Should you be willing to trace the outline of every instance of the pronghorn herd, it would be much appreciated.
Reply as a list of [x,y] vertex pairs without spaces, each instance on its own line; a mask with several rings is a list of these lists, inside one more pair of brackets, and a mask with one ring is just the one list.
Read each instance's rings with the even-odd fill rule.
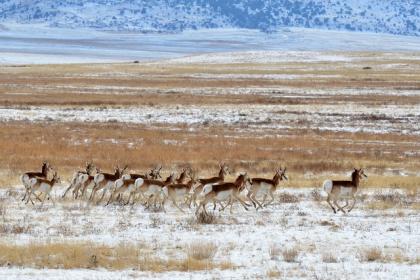
[[[209,178],[198,178],[191,168],[184,168],[177,179],[173,173],[163,181],[160,172],[162,167],[153,168],[148,174],[142,174],[126,173],[127,167],[122,168],[116,167],[113,173],[104,173],[92,163],[86,163],[85,170],[76,171],[62,196],[63,199],[71,190],[73,199],[87,199],[89,203],[101,203],[107,193],[109,197],[106,205],[117,202],[126,205],[130,203],[134,204],[140,199],[147,208],[160,206],[165,212],[165,205],[168,200],[178,209],[184,212],[179,204],[184,202],[190,209],[193,204],[196,209],[195,214],[199,213],[200,209],[207,215],[206,207],[208,203],[213,203],[213,211],[219,203],[220,211],[230,206],[231,213],[234,202],[239,202],[246,210],[253,205],[257,210],[271,204],[274,200],[274,194],[282,180],[288,180],[285,167],[277,169],[272,179],[260,178],[250,178],[247,173],[240,174],[234,182],[225,182],[225,176],[231,173],[225,163],[220,165],[218,176]],[[57,172],[47,162],[43,162],[40,172],[26,172],[20,177],[25,188],[25,194],[22,200],[34,204],[33,197],[40,201],[42,206],[48,197],[55,204],[50,193],[56,183],[60,182]],[[351,212],[356,202],[355,196],[361,179],[367,177],[362,169],[354,169],[351,176],[352,181],[340,181],[326,180],[322,186],[327,195],[327,202],[336,214],[338,210],[346,213],[345,209],[349,204],[349,199],[354,200],[347,212]],[[347,203],[342,207],[338,203],[339,199],[344,199]],[[97,192],[102,192],[99,199],[95,199]],[[269,195],[270,201],[265,202]],[[260,202],[257,197],[264,199]],[[88,199],[87,192],[91,192]],[[52,178],[48,179],[51,172]],[[246,191],[246,196],[241,195]],[[253,204],[248,204],[245,199]]]

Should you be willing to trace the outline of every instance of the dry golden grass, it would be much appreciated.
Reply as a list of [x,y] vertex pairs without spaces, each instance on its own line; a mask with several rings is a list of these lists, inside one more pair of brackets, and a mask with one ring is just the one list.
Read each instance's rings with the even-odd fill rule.
[[279,278],[283,275],[282,274],[277,268],[273,268],[269,269],[266,273],[266,276],[269,278]]
[[[0,187],[20,184],[19,175],[25,171],[37,171],[43,159],[47,159],[56,167],[63,180],[68,179],[75,170],[83,168],[85,161],[93,160],[96,165],[105,171],[111,171],[116,164],[128,164],[131,171],[144,172],[153,166],[163,164],[165,172],[174,171],[187,164],[198,170],[198,176],[216,175],[219,162],[225,161],[233,171],[232,180],[236,172],[248,170],[250,176],[259,176],[272,177],[275,169],[280,165],[288,167],[289,181],[282,182],[281,186],[306,187],[321,186],[324,179],[346,179],[350,170],[354,167],[362,166],[367,169],[368,180],[362,182],[362,187],[382,187],[386,186],[410,189],[416,189],[420,183],[420,177],[415,176],[381,175],[389,168],[400,170],[419,170],[420,160],[416,158],[401,158],[399,155],[410,149],[415,149],[414,145],[419,138],[414,136],[394,135],[375,135],[359,133],[352,134],[348,133],[320,132],[303,135],[298,131],[291,130],[283,131],[284,135],[273,137],[262,137],[234,131],[221,127],[212,127],[191,131],[181,125],[178,130],[169,130],[165,128],[147,128],[143,126],[120,124],[49,124],[3,123],[0,138],[0,163],[3,168],[0,178]],[[164,139],[176,140],[180,145],[166,145]],[[379,159],[375,152],[378,148],[385,153]],[[389,146],[373,140],[381,140],[389,142]],[[356,154],[346,151],[350,149],[361,151]],[[325,175],[331,172],[343,175]],[[114,140],[110,142],[110,134]],[[313,175],[303,176],[308,173]]]
[[129,244],[121,244],[114,247],[89,243],[59,243],[37,244],[20,245],[0,244],[0,266],[32,267],[35,268],[62,268],[67,269],[84,268],[88,269],[103,268],[110,270],[135,269],[133,270],[160,272],[167,271],[191,271],[213,269],[233,269],[234,265],[228,261],[218,262],[213,262],[211,259],[199,260],[190,257],[183,259],[176,259],[170,258],[166,260],[156,256],[149,250],[145,249],[143,245]]
[[283,260],[287,262],[296,262],[296,260],[299,254],[299,250],[300,250],[299,246],[295,246],[291,248],[287,248],[282,251]]
[[212,260],[217,252],[218,248],[217,245],[211,242],[199,241],[195,242],[192,242],[194,243],[188,245],[187,250],[187,257],[190,259],[194,259],[199,261],[208,260]]
[[359,257],[360,261],[372,262],[379,261],[383,258],[383,254],[381,249],[376,247],[372,247],[374,248],[369,248],[361,250],[360,254],[359,252]]

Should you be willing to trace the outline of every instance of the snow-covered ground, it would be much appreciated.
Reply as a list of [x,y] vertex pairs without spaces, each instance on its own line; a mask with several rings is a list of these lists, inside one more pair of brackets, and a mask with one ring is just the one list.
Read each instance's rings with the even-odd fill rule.
[[155,125],[216,125],[225,125],[238,127],[242,130],[251,129],[307,128],[316,127],[321,130],[346,131],[362,131],[372,133],[392,133],[420,135],[420,105],[380,105],[376,106],[354,105],[342,103],[333,105],[323,104],[295,105],[203,105],[199,106],[191,105],[186,107],[174,105],[160,106],[143,106],[116,108],[92,107],[34,107],[12,108],[0,108],[0,121],[19,121],[42,122],[48,121],[61,122],[116,122]]
[[[279,271],[282,279],[418,279],[420,275],[419,253],[420,249],[420,218],[418,210],[409,206],[419,202],[419,196],[408,198],[403,190],[383,190],[363,189],[359,194],[359,200],[354,210],[347,214],[334,214],[325,202],[316,200],[312,189],[280,189],[273,204],[257,212],[253,210],[247,211],[236,205],[233,213],[216,211],[216,223],[207,225],[197,224],[192,210],[184,207],[187,213],[181,213],[169,203],[166,207],[167,213],[146,211],[141,205],[129,206],[86,206],[86,202],[60,198],[64,188],[60,186],[54,190],[55,206],[48,202],[41,208],[19,201],[24,189],[18,186],[0,190],[0,201],[2,208],[2,222],[6,227],[21,226],[27,229],[22,233],[0,232],[1,242],[16,244],[36,244],[47,242],[91,241],[98,244],[143,243],[156,248],[159,255],[184,256],[186,247],[193,242],[213,242],[218,248],[214,260],[229,260],[235,265],[236,269],[192,272],[170,272],[156,273],[126,270],[122,271],[90,270],[39,270],[30,268],[0,267],[0,278],[5,279],[75,279],[157,278],[176,279],[212,279],[216,278],[245,279],[267,278],[268,271]],[[378,195],[395,195],[401,199],[390,208],[383,210],[366,207],[371,203],[378,201]],[[366,261],[363,256],[365,251],[374,248],[379,249],[385,258],[374,261]],[[298,255],[295,262],[286,262],[281,253],[284,249],[297,247]],[[270,248],[278,248],[279,252],[270,254]],[[333,261],[326,261],[328,255],[333,255]],[[392,258],[397,255],[403,258]]]
[[196,54],[220,52],[232,52],[257,50],[266,51],[410,51],[420,51],[420,37],[382,34],[297,28],[285,28],[271,34],[264,33],[257,30],[239,29],[228,29],[194,30],[171,34],[157,33],[104,32],[87,29],[71,29],[51,28],[40,25],[3,24],[0,30],[0,64],[67,63],[104,62],[143,60],[156,60],[181,57]]

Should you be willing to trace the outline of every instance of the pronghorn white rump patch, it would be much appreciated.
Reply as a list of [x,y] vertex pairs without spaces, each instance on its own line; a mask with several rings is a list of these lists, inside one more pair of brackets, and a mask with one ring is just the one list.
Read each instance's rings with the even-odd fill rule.
[[105,176],[104,175],[99,173],[100,174],[96,174],[94,177],[94,182],[97,184],[104,180],[105,178]]
[[203,189],[201,193],[201,196],[205,196],[206,195],[212,191],[212,186],[214,185],[210,184],[207,184],[203,186]]
[[323,187],[324,191],[328,193],[331,193],[333,185],[332,180],[326,180],[325,182],[324,180]]
[[136,189],[140,188],[143,184],[144,183],[144,179],[143,178],[139,178],[135,180],[135,187]]
[[114,184],[115,184],[115,188],[118,189],[124,184],[124,180],[125,179],[121,178],[117,180],[116,180]]

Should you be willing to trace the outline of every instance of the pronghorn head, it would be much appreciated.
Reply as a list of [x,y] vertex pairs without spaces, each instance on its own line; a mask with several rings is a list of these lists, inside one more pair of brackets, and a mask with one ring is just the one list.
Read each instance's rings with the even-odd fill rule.
[[114,175],[118,177],[119,178],[123,175],[128,166],[126,165],[122,170],[119,166],[118,164],[114,169]]
[[247,181],[248,183],[249,178],[247,172],[244,173],[239,175],[235,181],[235,183],[238,187],[239,191],[242,191],[245,187]]
[[52,168],[49,163],[48,161],[43,161],[42,167],[41,170],[42,168],[42,172],[44,175],[48,175],[47,174],[51,169],[52,171]]
[[167,178],[166,177],[165,183],[173,183],[175,180],[175,173],[172,172]]
[[288,180],[288,176],[287,178],[286,173],[287,168],[285,167],[283,170],[280,166],[280,168],[276,170],[276,172],[274,176],[274,180],[282,181],[284,178],[284,180]]
[[54,183],[60,183],[61,181],[60,177],[58,176],[57,171],[55,171],[53,176],[52,181]]
[[225,176],[231,173],[230,172],[230,171],[228,167],[225,163],[221,163],[223,164],[219,164],[220,169],[219,174],[219,176]]
[[352,179],[355,179],[357,177],[358,179],[362,179],[363,177],[367,178],[367,176],[362,168],[358,169],[355,168],[352,174]]
[[280,175],[280,180],[284,180],[282,179],[288,180],[288,176],[287,178],[286,173],[287,168],[286,167],[282,170],[280,166],[279,172],[280,171],[282,172],[278,174]]
[[86,162],[86,168],[85,166],[86,172],[87,174],[91,174],[95,168],[95,165],[91,162]]
[[153,179],[159,179],[159,178],[161,179],[162,178],[160,172],[162,168],[162,166],[159,167],[161,168],[156,167],[152,169],[148,175]]

